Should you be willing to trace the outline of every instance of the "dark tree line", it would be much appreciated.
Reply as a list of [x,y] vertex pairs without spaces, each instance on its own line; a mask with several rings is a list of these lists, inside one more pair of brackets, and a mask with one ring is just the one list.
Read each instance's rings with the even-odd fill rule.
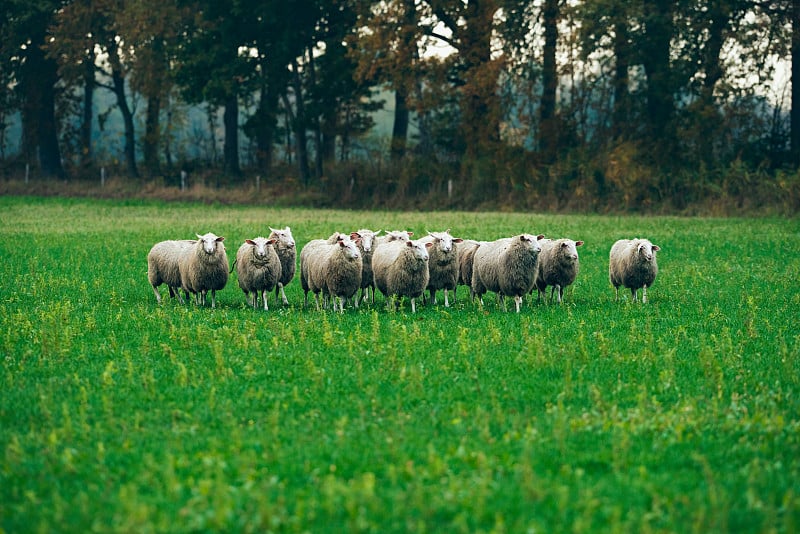
[[[274,167],[276,148],[289,155],[303,184],[325,175],[326,167],[349,157],[351,144],[372,127],[371,112],[385,104],[395,112],[389,154],[398,165],[421,158],[459,163],[457,173],[486,172],[499,182],[515,160],[533,168],[563,168],[589,161],[603,170],[601,182],[636,168],[656,169],[670,177],[692,169],[724,169],[733,164],[796,169],[800,159],[800,83],[783,98],[768,100],[778,65],[789,65],[792,77],[800,72],[800,2],[740,0],[629,1],[625,0],[456,0],[133,0],[7,0],[0,23],[0,135],[4,136],[10,115],[19,111],[22,123],[21,160],[37,163],[43,174],[64,177],[97,164],[91,141],[92,122],[107,116],[93,116],[92,103],[98,90],[112,93],[124,127],[124,163],[129,177],[156,176],[177,164],[177,136],[183,126],[175,111],[185,104],[205,105],[212,122],[220,110],[223,130],[221,168],[234,181],[243,174],[242,135],[255,146],[254,158],[244,164],[267,176]],[[390,89],[393,99],[383,104],[373,97],[378,88]]]

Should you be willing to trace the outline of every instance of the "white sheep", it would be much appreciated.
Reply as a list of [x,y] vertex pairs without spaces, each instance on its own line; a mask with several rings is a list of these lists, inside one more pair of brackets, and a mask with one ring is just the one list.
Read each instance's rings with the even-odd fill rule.
[[167,285],[171,299],[177,296],[180,302],[185,302],[180,294],[181,282],[179,264],[181,257],[194,246],[196,240],[170,240],[157,243],[152,247],[147,256],[148,268],[148,279],[152,287],[158,303],[161,304],[161,296],[157,288],[162,283]]
[[[322,278],[326,295],[330,295],[333,303],[334,310],[336,310],[336,300],[339,299],[339,309],[343,314],[345,300],[355,296],[361,285],[363,265],[363,259],[356,241],[346,238],[338,240],[336,244],[322,247],[320,251],[321,256]],[[358,308],[358,299],[355,299],[354,304]]]
[[535,283],[538,290],[538,300],[545,296],[547,286],[552,286],[551,293],[551,302],[556,293],[558,303],[562,303],[565,286],[571,285],[575,280],[579,272],[579,259],[577,247],[583,245],[585,241],[578,241],[562,238],[563,239],[551,240],[547,239],[540,242],[542,250],[539,256],[539,264]]
[[357,301],[365,302],[371,293],[371,301],[374,305],[375,285],[373,275],[371,262],[374,249],[377,243],[377,238],[381,230],[375,231],[367,229],[361,229],[351,233],[350,237],[357,243],[362,256],[362,262],[363,266],[362,270],[361,291]]
[[315,264],[319,262],[321,255],[319,252],[321,248],[327,245],[330,245],[336,241],[331,242],[329,239],[315,239],[308,242],[302,249],[300,253],[300,276],[301,286],[304,292],[304,307],[308,307],[308,294],[310,290],[314,298],[317,309],[319,309],[319,303],[316,296],[323,290],[323,284],[321,280],[311,279],[312,274],[311,271],[313,266],[315,274],[318,269]]
[[249,304],[252,293],[252,307],[256,308],[260,292],[264,307],[264,310],[268,310],[268,295],[276,286],[281,274],[281,263],[274,246],[277,240],[258,237],[254,239],[246,239],[237,252],[235,263],[239,286],[245,294]]
[[428,259],[429,261],[428,249],[432,244],[423,244],[419,242],[399,240],[395,240],[382,244],[375,248],[372,260],[372,267],[375,284],[384,296],[391,300],[391,309],[395,309],[395,297],[401,297],[406,296],[410,298],[413,314],[415,310],[415,299],[422,295],[428,283],[429,278]]
[[430,243],[434,246],[429,247],[429,279],[427,287],[432,303],[436,305],[436,291],[440,289],[444,291],[444,299],[446,308],[450,306],[448,295],[449,290],[455,291],[458,282],[459,266],[457,259],[457,244],[461,243],[463,239],[451,237],[449,229],[443,232],[428,232],[428,236],[420,238],[419,242],[425,244]]
[[208,233],[202,236],[197,234],[198,240],[188,252],[182,255],[179,266],[182,288],[185,292],[194,294],[196,302],[205,306],[207,292],[211,291],[213,309],[216,303],[216,291],[224,288],[228,280],[229,268],[228,261],[223,242],[225,237],[219,237],[212,233]]
[[[480,245],[480,242],[468,239],[461,242],[456,248],[458,268],[458,285],[466,285],[470,290],[470,298],[473,298],[471,287],[474,256],[475,252]],[[455,289],[454,291],[454,301],[455,299]]]
[[504,296],[513,296],[515,301],[517,313],[519,314],[523,296],[532,290],[536,275],[541,247],[538,241],[545,236],[539,235],[522,234],[511,238],[506,238],[481,244],[475,252],[473,266],[472,290],[479,298],[483,306],[482,295],[488,291],[493,291],[499,295],[504,310],[506,310]]
[[377,238],[376,241],[376,246],[396,241],[410,241],[413,235],[413,231],[397,230],[392,231],[386,231],[384,235]]
[[660,250],[659,246],[652,244],[648,239],[622,239],[615,242],[610,251],[609,262],[609,279],[615,289],[616,299],[620,299],[618,291],[620,285],[631,289],[632,299],[635,303],[637,299],[637,290],[642,287],[642,302],[647,303],[647,288],[652,286],[658,273],[658,268],[656,258],[656,252]]
[[283,229],[275,229],[270,227],[270,232],[269,239],[276,239],[275,248],[281,263],[281,275],[275,290],[276,300],[280,294],[283,305],[288,305],[288,300],[285,293],[284,288],[294,277],[296,269],[296,249],[295,242],[290,227],[288,225]]
[[[334,309],[338,298],[340,311],[344,311],[344,302],[356,294],[361,285],[361,281],[363,261],[356,242],[345,235],[336,233],[327,240],[312,240],[301,251],[300,257],[301,267],[301,285],[305,293],[304,305],[307,305],[307,295],[310,290],[314,296],[316,307],[320,308],[318,294],[322,293],[323,301],[323,308],[327,308],[328,296],[332,298]],[[358,307],[357,299],[354,306]]]

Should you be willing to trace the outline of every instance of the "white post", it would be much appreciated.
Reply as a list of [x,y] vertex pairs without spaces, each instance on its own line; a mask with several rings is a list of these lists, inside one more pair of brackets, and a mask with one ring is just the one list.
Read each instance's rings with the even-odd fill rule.
[[453,183],[452,179],[448,179],[447,190],[448,198],[452,198]]
[[101,167],[101,187],[104,187],[105,183],[106,175],[105,167]]
[[186,182],[187,172],[184,170],[182,170],[181,173],[181,191],[184,191],[186,186]]

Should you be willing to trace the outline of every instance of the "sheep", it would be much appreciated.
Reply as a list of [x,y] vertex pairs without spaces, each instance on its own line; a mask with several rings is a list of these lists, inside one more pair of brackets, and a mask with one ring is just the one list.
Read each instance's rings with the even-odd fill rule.
[[[326,293],[330,295],[333,302],[334,312],[336,309],[336,299],[339,298],[339,309],[343,314],[345,301],[355,295],[361,286],[363,263],[363,259],[356,240],[345,238],[339,240],[333,245],[329,245],[321,248],[321,263],[323,270],[322,275],[323,285]],[[355,299],[354,304],[358,308],[358,299]],[[317,275],[312,274],[312,279]]]
[[301,286],[304,292],[304,307],[308,307],[308,294],[310,290],[314,297],[317,309],[319,309],[319,304],[316,295],[322,291],[322,281],[318,282],[311,278],[312,264],[316,268],[314,264],[318,261],[321,255],[319,251],[323,246],[335,243],[336,241],[330,242],[330,237],[328,240],[322,239],[317,239],[309,241],[302,249],[300,255],[300,276]]
[[296,252],[295,241],[292,235],[290,227],[288,225],[283,229],[274,229],[270,227],[270,234],[267,239],[276,239],[275,249],[281,263],[281,275],[276,286],[275,293],[277,299],[280,293],[283,305],[288,305],[288,300],[285,293],[284,288],[294,277],[296,269]]
[[579,272],[579,259],[577,247],[583,245],[585,241],[575,241],[563,238],[555,240],[544,240],[540,243],[542,248],[539,258],[539,262],[535,284],[538,291],[538,300],[545,296],[547,286],[552,286],[551,293],[551,302],[554,295],[557,291],[558,304],[562,303],[565,286],[573,284]]
[[[324,300],[323,308],[327,308],[327,302],[328,296],[332,297],[335,310],[337,297],[340,303],[339,309],[343,312],[345,300],[355,295],[361,284],[363,260],[356,242],[343,234],[339,234],[326,240],[313,240],[303,247],[300,257],[301,267],[301,284],[305,293],[304,305],[307,306],[308,301],[307,297],[309,290],[313,293],[317,309],[320,310],[318,295],[321,292]],[[358,307],[357,299],[354,306]]]
[[158,303],[160,304],[162,299],[157,287],[163,283],[167,285],[171,299],[177,296],[182,305],[184,301],[180,294],[181,282],[179,266],[180,258],[197,242],[193,240],[169,240],[157,243],[152,247],[147,256],[148,268],[148,279],[152,287]]
[[504,296],[513,296],[515,301],[517,313],[519,313],[523,295],[529,293],[533,288],[536,275],[541,247],[538,241],[545,236],[539,235],[522,234],[511,238],[506,238],[482,244],[477,249],[474,256],[472,283],[472,291],[479,297],[481,305],[483,305],[482,295],[488,290],[493,291],[499,295],[504,311],[506,310]]
[[182,288],[185,292],[194,294],[196,303],[205,305],[207,292],[211,290],[212,302],[212,308],[215,308],[216,300],[216,291],[224,288],[228,279],[229,270],[228,261],[223,242],[225,237],[219,237],[212,233],[208,233],[202,236],[197,233],[198,241],[180,258],[179,267]]
[[252,292],[252,307],[256,308],[260,292],[263,301],[264,311],[268,310],[268,295],[276,286],[281,274],[281,263],[274,247],[276,240],[259,237],[253,239],[246,239],[237,252],[235,263],[239,286],[245,294],[249,304]]
[[429,258],[428,250],[433,243],[424,244],[417,241],[397,240],[382,244],[375,248],[372,259],[372,267],[375,284],[384,296],[391,299],[391,309],[395,309],[395,297],[408,296],[411,301],[412,313],[415,313],[415,299],[422,295],[428,284],[429,276],[428,262]]
[[[470,287],[470,297],[473,298],[471,287],[474,255],[476,250],[480,246],[480,242],[473,240],[464,240],[456,247],[458,268],[458,285],[464,285]],[[456,290],[454,290],[454,301],[456,296]]]
[[374,304],[375,285],[373,275],[371,262],[374,248],[376,244],[376,240],[381,230],[375,231],[367,229],[361,229],[351,233],[350,238],[356,241],[361,252],[363,265],[362,270],[361,291],[357,301],[366,302],[371,293],[371,303]]
[[424,244],[433,243],[429,250],[429,279],[427,287],[432,303],[436,305],[436,291],[441,288],[444,292],[445,308],[450,306],[448,295],[448,290],[455,290],[458,280],[459,266],[457,260],[457,244],[462,242],[462,238],[455,238],[450,235],[450,229],[443,232],[428,232],[428,236],[422,237],[419,241]]
[[623,286],[631,289],[632,301],[636,302],[638,289],[642,287],[642,302],[647,303],[647,288],[652,286],[658,273],[658,268],[656,258],[656,252],[660,250],[659,246],[652,244],[648,239],[622,239],[615,242],[610,250],[609,261],[609,279],[615,290],[616,300],[619,300],[618,286]]
[[395,241],[409,241],[413,235],[413,232],[409,231],[401,230],[396,230],[392,231],[387,231],[384,235],[377,238],[376,242],[376,246]]

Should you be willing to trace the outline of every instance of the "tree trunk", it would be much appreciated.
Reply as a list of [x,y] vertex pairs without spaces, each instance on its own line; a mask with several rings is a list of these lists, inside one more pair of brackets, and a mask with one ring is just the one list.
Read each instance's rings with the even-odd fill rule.
[[157,175],[160,171],[159,149],[160,141],[160,122],[161,98],[157,96],[151,96],[148,100],[146,114],[145,131],[143,147],[143,153],[145,166],[148,174],[152,177]]
[[241,175],[239,160],[238,125],[238,99],[236,95],[232,94],[226,99],[223,117],[225,135],[223,152],[224,164],[224,171],[231,176],[238,177]]
[[612,138],[619,141],[625,137],[625,133],[631,131],[628,123],[630,116],[629,80],[630,50],[627,16],[623,13],[618,15],[614,25],[614,53],[615,57],[614,96],[612,116]]
[[557,74],[556,51],[558,36],[559,0],[545,0],[543,11],[544,31],[545,40],[543,51],[543,62],[542,81],[543,89],[540,108],[540,115],[539,144],[542,155],[544,161],[549,163],[555,160],[558,147],[558,120],[556,116],[556,96],[558,81]]
[[28,47],[23,68],[25,69],[21,77],[23,100],[22,114],[23,124],[23,151],[28,160],[37,159],[42,173],[46,176],[62,178],[65,176],[61,161],[61,155],[58,141],[57,124],[55,116],[55,85],[58,80],[57,65],[55,61],[47,58],[39,46],[34,45]]
[[92,51],[84,61],[84,78],[82,119],[80,127],[80,163],[82,167],[86,168],[91,166],[93,162],[93,155],[91,137],[92,132],[93,110],[93,97],[95,85],[95,56]]
[[670,45],[674,30],[672,4],[661,0],[645,0],[645,33],[644,42],[641,48],[644,68],[647,78],[646,94],[648,126],[650,141],[666,149],[659,152],[663,161],[670,161],[672,154],[671,148],[674,140],[671,134],[671,123],[674,112],[673,78],[670,66]]
[[407,95],[404,87],[400,84],[395,91],[395,107],[391,143],[391,160],[396,161],[402,159],[405,155],[409,122],[409,111],[407,105]]
[[[307,186],[310,182],[310,170],[307,149],[307,138],[305,110],[302,87],[302,81],[300,77],[298,64],[293,59],[292,63],[293,79],[293,89],[295,97],[295,111],[292,117],[292,124],[295,136],[296,151],[298,167],[302,183]],[[292,109],[287,97],[284,97],[287,110],[291,111]]]
[[139,177],[136,161],[135,150],[135,133],[133,115],[126,98],[125,81],[118,53],[116,46],[110,46],[108,49],[112,73],[113,90],[116,96],[118,106],[123,117],[125,144],[124,149],[127,171],[130,176],[135,178]]
[[[466,154],[474,158],[490,152],[499,140],[500,107],[497,92],[497,81],[499,74],[499,65],[491,59],[491,42],[495,9],[495,3],[484,0],[474,1],[467,3],[467,25],[461,30],[463,47],[459,51],[465,62],[464,84],[462,88],[462,129],[464,136]],[[453,33],[459,32],[457,27]]]
[[800,0],[793,0],[792,5],[791,78],[792,82],[791,97],[790,128],[790,141],[792,162],[796,169],[800,166]]
[[272,88],[272,84],[266,83],[261,88],[257,114],[254,130],[254,134],[257,148],[256,159],[258,169],[263,173],[269,173],[272,167],[273,153],[273,143],[275,132],[277,125],[277,116],[276,112],[278,105],[278,96]]

